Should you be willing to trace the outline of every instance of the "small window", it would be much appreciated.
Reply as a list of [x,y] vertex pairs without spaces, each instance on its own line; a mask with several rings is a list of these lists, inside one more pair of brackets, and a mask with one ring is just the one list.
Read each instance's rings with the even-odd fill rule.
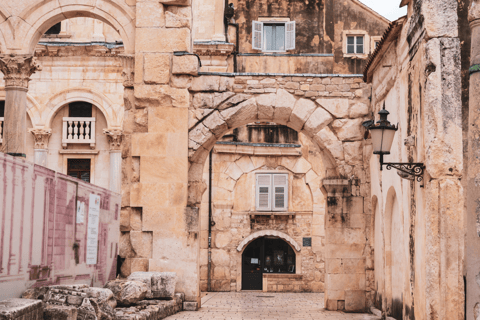
[[256,211],[287,211],[288,205],[288,174],[256,174]]
[[364,54],[364,36],[347,36],[347,54]]
[[0,118],[3,118],[4,117],[5,107],[5,101],[0,101]]
[[91,164],[91,159],[68,159],[67,168],[67,175],[70,176],[77,178],[89,183],[90,182]]
[[268,52],[283,52],[287,50],[295,50],[295,22],[274,22],[265,23],[257,21],[253,21],[252,29],[253,31],[252,48],[256,50],[260,50]]
[[85,102],[74,102],[69,104],[69,117],[92,117],[92,104]]
[[62,22],[58,23],[53,26],[44,33],[47,35],[56,35],[60,34],[61,30],[61,23]]
[[375,49],[379,46],[380,42],[381,41],[374,41],[374,49]]

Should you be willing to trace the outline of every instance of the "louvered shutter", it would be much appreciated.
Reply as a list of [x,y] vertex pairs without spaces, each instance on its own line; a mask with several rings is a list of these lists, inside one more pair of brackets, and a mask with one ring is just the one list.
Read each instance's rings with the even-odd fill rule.
[[271,201],[271,197],[272,175],[270,174],[256,174],[256,209],[259,211],[272,211]]
[[273,211],[286,211],[288,206],[288,174],[274,174],[273,177],[273,200],[272,198],[273,203],[272,208],[273,206]]
[[296,28],[295,21],[290,21],[292,22],[287,22],[285,25],[285,50],[294,50],[295,48],[295,30]]
[[252,48],[256,50],[262,50],[263,48],[263,22],[253,21],[252,24],[252,32],[253,36],[252,41]]

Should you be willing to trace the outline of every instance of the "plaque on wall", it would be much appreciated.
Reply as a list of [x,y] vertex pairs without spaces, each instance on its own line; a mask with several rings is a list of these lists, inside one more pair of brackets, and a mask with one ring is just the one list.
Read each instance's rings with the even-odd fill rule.
[[303,240],[303,247],[311,247],[312,245],[312,238],[310,237],[304,237]]

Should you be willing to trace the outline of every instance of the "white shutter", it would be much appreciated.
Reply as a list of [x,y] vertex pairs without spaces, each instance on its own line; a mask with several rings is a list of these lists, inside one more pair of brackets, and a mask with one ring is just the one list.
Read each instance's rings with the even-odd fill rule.
[[295,48],[295,30],[296,28],[295,21],[290,21],[292,22],[287,22],[285,25],[285,50],[294,50]]
[[271,205],[271,196],[272,174],[256,174],[256,209],[259,211],[271,211],[272,206]]
[[262,50],[263,48],[263,22],[253,21],[252,24],[252,48],[256,50]]
[[273,203],[272,208],[273,206],[273,211],[286,211],[288,206],[288,174],[274,174],[273,177],[273,200],[272,198]]

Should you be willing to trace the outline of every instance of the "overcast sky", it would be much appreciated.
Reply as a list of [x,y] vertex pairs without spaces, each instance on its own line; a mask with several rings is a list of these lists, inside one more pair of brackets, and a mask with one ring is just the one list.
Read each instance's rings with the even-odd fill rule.
[[407,11],[407,6],[400,9],[399,5],[401,1],[399,0],[360,0],[360,1],[391,21],[395,20],[404,15],[406,15]]

